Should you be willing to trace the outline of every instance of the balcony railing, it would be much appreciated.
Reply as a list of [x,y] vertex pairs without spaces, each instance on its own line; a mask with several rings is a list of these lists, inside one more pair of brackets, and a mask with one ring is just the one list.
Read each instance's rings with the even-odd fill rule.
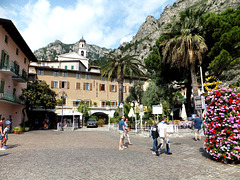
[[22,104],[22,101],[15,95],[13,95],[9,93],[0,93],[0,100],[2,100],[15,103]]
[[9,66],[11,65],[5,65],[1,64],[0,67],[0,71],[8,75],[12,76],[16,76],[17,75],[18,76],[19,75],[19,71],[18,68],[14,67],[14,65]]

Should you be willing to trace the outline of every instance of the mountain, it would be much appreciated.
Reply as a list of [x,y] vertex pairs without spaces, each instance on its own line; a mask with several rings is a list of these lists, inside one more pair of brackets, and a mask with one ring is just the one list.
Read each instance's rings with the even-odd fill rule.
[[[206,12],[220,12],[224,10],[229,7],[236,9],[240,4],[240,0],[177,0],[172,6],[168,5],[165,8],[159,19],[155,19],[152,15],[147,17],[145,22],[142,24],[137,33],[129,43],[123,43],[117,50],[121,50],[123,54],[137,55],[138,59],[143,60],[149,55],[151,47],[155,45],[155,42],[160,35],[165,24],[170,22],[171,18],[176,18],[181,10],[182,12],[186,7],[198,8],[198,9],[206,7]],[[70,51],[77,51],[77,43],[73,44],[65,44],[58,40],[53,43],[51,43],[45,47],[38,50],[34,52],[34,53],[38,59],[45,59],[54,60],[56,57],[56,55],[66,53]],[[102,57],[103,57],[105,53],[112,51],[111,49],[102,48],[98,46],[94,45],[87,45],[87,49],[88,53],[87,57],[91,60],[97,60]]]
[[[57,40],[54,42],[49,44],[45,47],[39,49],[34,52],[34,54],[37,58],[39,60],[56,60],[57,56],[58,55],[70,52],[78,52],[78,42],[77,42],[73,44],[65,44],[60,41],[61,40]],[[86,44],[87,50],[87,56],[91,62],[91,60],[93,60],[100,59],[98,58],[104,57],[105,54],[113,50],[111,49],[103,48],[96,45],[94,45]]]
[[165,8],[159,19],[155,19],[154,17],[150,16],[147,17],[145,22],[141,25],[140,29],[130,42],[122,44],[119,48],[120,49],[126,54],[137,55],[139,59],[143,61],[149,54],[150,52],[151,47],[154,46],[156,41],[162,32],[162,30],[165,24],[170,22],[172,18],[176,18],[180,12],[189,7],[195,8],[198,9],[202,8],[206,8],[206,12],[220,12],[224,10],[229,7],[236,9],[240,4],[240,0],[178,0],[171,6],[169,5],[165,7]]

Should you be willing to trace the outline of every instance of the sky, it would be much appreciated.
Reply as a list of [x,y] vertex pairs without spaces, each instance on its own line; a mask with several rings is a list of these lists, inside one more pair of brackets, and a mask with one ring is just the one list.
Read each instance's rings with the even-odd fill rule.
[[177,0],[0,0],[0,18],[11,19],[15,25],[32,51],[33,51],[46,46],[50,43],[59,40],[66,44],[77,43],[82,37],[86,40],[87,44],[94,44],[103,47],[114,49],[119,47],[124,42],[130,42],[141,26],[145,21],[148,15],[150,15],[158,19],[165,8],[168,4],[172,5]]

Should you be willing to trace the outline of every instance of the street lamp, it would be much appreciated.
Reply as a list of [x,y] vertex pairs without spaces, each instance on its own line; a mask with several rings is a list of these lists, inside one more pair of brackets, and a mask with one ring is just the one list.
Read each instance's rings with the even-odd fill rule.
[[137,134],[137,114],[136,109],[139,105],[138,102],[135,102],[135,129]]
[[[57,94],[61,94],[62,104],[62,110],[61,123],[61,131],[63,131],[63,101],[66,97],[67,99],[67,93],[64,91],[62,91]],[[58,95],[57,96],[58,98]]]
[[110,130],[110,106],[107,106],[106,109],[108,112],[108,130]]

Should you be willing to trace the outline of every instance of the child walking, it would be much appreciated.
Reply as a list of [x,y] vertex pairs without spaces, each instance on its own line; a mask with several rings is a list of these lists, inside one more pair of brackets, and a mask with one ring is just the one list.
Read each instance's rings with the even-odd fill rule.
[[4,135],[3,144],[3,148],[6,149],[7,147],[8,136],[9,130],[9,125],[8,123],[4,129],[3,133]]

